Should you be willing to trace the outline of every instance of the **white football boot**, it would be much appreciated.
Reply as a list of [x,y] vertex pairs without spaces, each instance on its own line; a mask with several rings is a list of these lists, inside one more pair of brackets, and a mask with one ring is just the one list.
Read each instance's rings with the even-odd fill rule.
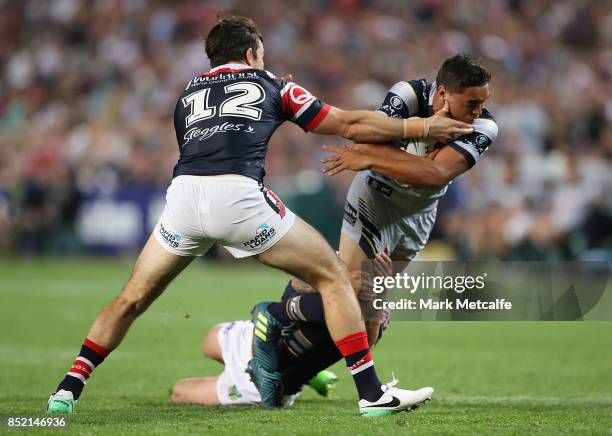
[[360,414],[367,417],[391,415],[403,411],[412,411],[419,407],[420,404],[430,400],[435,390],[430,387],[425,387],[414,391],[395,388],[398,381],[393,374],[393,380],[389,383],[382,385],[383,394],[378,400],[373,402],[363,399],[359,400],[359,404]]
[[74,412],[75,405],[78,400],[74,400],[73,393],[70,391],[64,390],[60,390],[55,393],[51,395],[48,401],[47,410],[48,413],[59,414],[69,414]]

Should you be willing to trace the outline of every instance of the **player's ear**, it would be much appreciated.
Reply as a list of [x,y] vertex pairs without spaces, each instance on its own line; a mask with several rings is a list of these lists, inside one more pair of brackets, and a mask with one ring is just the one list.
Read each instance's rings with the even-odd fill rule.
[[442,100],[444,100],[446,99],[448,95],[448,91],[446,87],[443,85],[439,85],[436,90],[436,92]]
[[246,61],[249,66],[253,66],[256,58],[256,54],[253,49],[254,48],[248,48],[246,51],[245,55]]

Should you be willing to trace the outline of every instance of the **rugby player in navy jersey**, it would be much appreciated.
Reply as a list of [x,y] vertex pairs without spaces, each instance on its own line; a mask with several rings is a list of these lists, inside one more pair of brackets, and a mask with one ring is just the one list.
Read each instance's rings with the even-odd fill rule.
[[[358,391],[360,412],[364,415],[376,415],[412,406],[415,401],[420,401],[413,392],[383,385],[376,374],[357,300],[350,284],[346,267],[319,233],[285,207],[281,200],[263,185],[265,155],[270,137],[283,121],[292,121],[307,131],[328,135],[339,135],[357,142],[382,142],[419,137],[445,141],[473,130],[469,124],[450,119],[443,113],[411,120],[398,120],[368,111],[344,111],[324,103],[296,83],[278,78],[264,69],[263,39],[253,21],[243,17],[229,17],[216,24],[208,34],[205,46],[212,69],[190,80],[177,101],[174,122],[180,157],[174,169],[174,177],[167,191],[165,208],[153,232],[136,261],[132,274],[119,295],[103,308],[94,321],[75,361],[48,401],[47,410],[52,413],[71,413],[90,375],[121,342],[134,320],[147,309],[166,287],[195,257],[205,254],[214,243],[222,244],[236,258],[253,256],[264,264],[282,269],[312,285],[322,296],[328,330],[351,370]],[[262,404],[270,406],[278,405],[274,385],[278,361],[267,356],[266,350],[279,334],[280,326],[271,321],[267,339],[254,339],[254,356],[251,374],[263,397]]]
[[[321,296],[308,285],[293,277],[289,283],[278,305],[284,308],[282,318],[282,333],[276,345],[279,361],[279,377],[282,388],[282,405],[291,406],[304,385],[308,385],[326,397],[338,378],[325,369],[340,360],[342,356],[330,336],[325,325]],[[214,376],[189,378],[178,381],[173,389],[172,400],[176,404],[227,405],[256,405],[261,403],[261,395],[246,371],[252,356],[252,345],[253,335],[266,334],[265,326],[253,321],[233,321],[216,325],[207,334],[202,344],[202,352],[207,357],[224,364],[223,372]],[[371,279],[369,275],[360,271],[352,271],[349,276],[363,308],[373,297]],[[375,275],[387,276],[392,274],[391,259],[384,253],[379,253],[373,263]],[[380,311],[377,318],[377,324],[381,334],[388,324],[388,313]],[[261,302],[264,306],[270,302]]]
[[[429,141],[427,157],[406,153],[410,145],[410,140],[397,141],[388,146],[377,144],[355,144],[351,147],[324,147],[334,154],[324,159],[326,173],[331,176],[346,170],[358,171],[347,194],[339,251],[339,255],[350,270],[358,269],[362,262],[381,250],[389,250],[394,260],[408,261],[414,258],[425,246],[435,222],[438,201],[446,192],[453,179],[472,168],[497,137],[498,129],[496,122],[484,105],[490,94],[489,87],[491,75],[474,56],[460,54],[447,59],[441,67],[433,83],[423,79],[397,82],[390,89],[377,111],[391,118],[407,119],[415,116],[424,117],[439,111],[446,112],[451,118],[470,123],[475,130],[448,143]],[[375,335],[377,329],[368,327],[368,332]]]

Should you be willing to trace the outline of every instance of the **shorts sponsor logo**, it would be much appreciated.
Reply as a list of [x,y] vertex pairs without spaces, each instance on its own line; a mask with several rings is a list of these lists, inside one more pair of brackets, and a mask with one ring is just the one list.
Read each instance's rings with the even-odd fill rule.
[[353,226],[354,226],[357,220],[357,210],[348,202],[347,201],[345,205],[344,216],[344,220],[346,221]]
[[182,238],[180,234],[167,231],[164,227],[160,222],[160,226],[159,231],[162,238],[167,244],[174,248],[178,248],[179,247],[179,243]]
[[276,234],[276,230],[272,227],[265,223],[257,228],[255,237],[246,242],[243,243],[244,246],[250,248],[257,248],[265,244]]
[[242,395],[236,386],[237,385],[232,385],[228,387],[228,394],[229,398],[233,401],[237,401],[238,399],[242,397]]

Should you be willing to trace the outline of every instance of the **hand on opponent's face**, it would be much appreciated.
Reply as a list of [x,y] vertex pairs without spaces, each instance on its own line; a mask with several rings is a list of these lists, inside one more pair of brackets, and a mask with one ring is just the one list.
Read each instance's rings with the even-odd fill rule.
[[450,118],[450,111],[449,102],[446,100],[442,108],[432,116],[424,120],[425,129],[424,134],[426,138],[434,140],[441,143],[446,144],[455,140],[459,137],[473,132],[473,128],[470,124]]

